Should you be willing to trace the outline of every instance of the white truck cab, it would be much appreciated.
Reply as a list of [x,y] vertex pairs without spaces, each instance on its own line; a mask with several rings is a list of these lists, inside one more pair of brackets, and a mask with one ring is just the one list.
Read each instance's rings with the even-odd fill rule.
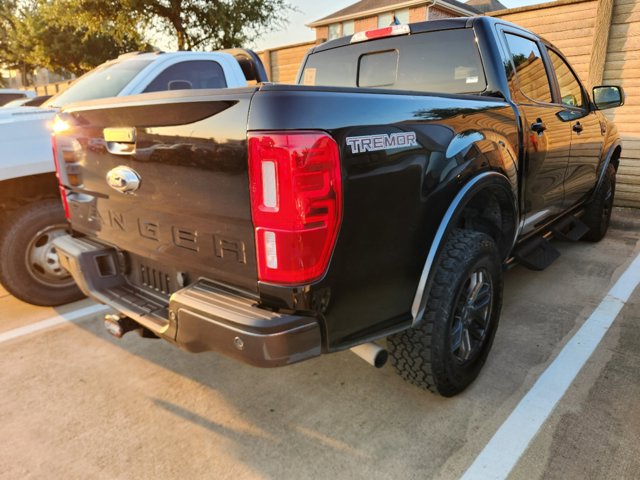
[[20,107],[0,109],[0,230],[0,282],[13,296],[30,303],[49,306],[62,304],[82,297],[69,274],[60,266],[52,242],[55,237],[65,233],[67,226],[59,196],[50,137],[53,120],[58,110],[68,104],[88,100],[170,90],[246,87],[248,81],[267,81],[263,66],[258,58],[252,51],[237,49],[222,52],[173,52],[129,53],[103,64],[76,80],[68,89],[52,97],[40,107]]

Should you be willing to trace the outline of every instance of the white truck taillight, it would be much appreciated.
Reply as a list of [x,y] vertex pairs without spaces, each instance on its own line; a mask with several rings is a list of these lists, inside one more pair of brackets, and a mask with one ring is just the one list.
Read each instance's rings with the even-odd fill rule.
[[256,132],[248,134],[250,188],[252,215],[255,231],[259,281],[281,284],[306,284],[318,279],[325,273],[332,254],[341,220],[342,204],[342,183],[338,147],[335,141],[325,132]]
[[82,180],[81,167],[79,163],[82,147],[78,140],[67,136],[72,127],[68,122],[56,116],[51,127],[52,131],[52,143],[54,162],[62,199],[67,217],[69,219],[69,214],[67,198],[67,191],[66,187],[81,187],[83,182]]
[[66,190],[62,182],[61,172],[60,165],[60,161],[58,157],[58,148],[57,144],[56,133],[54,132],[51,136],[54,162],[56,171],[56,175],[58,179],[60,193],[65,213],[67,220],[71,219],[70,218],[70,213],[67,199],[66,194]]

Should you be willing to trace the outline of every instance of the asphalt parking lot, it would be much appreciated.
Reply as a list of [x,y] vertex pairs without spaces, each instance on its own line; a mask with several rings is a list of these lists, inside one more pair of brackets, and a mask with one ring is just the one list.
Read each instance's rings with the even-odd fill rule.
[[[563,255],[544,272],[533,272],[517,267],[506,273],[505,303],[494,347],[478,380],[460,396],[445,400],[404,383],[389,366],[376,370],[348,351],[280,369],[262,370],[240,364],[212,353],[192,355],[161,341],[143,339],[132,333],[118,341],[107,334],[90,300],[54,309],[27,306],[0,289],[0,479],[44,478],[49,479],[191,478],[224,479],[367,479],[460,478],[500,478],[498,471],[477,460],[511,456],[514,467],[508,478],[606,479],[639,478],[640,462],[640,288],[635,289],[627,302],[620,302],[610,329],[595,325],[604,337],[565,392],[559,384],[539,382],[553,372],[570,372],[574,357],[563,355],[572,346],[584,344],[576,332],[596,315],[621,275],[637,274],[640,251],[640,210],[615,209],[609,234],[600,244],[556,242]],[[543,399],[556,392],[559,400],[549,415],[533,428],[532,440],[520,455],[513,454],[513,441],[503,446],[497,433],[510,425],[522,399],[537,392]],[[78,311],[95,313],[76,317]]]

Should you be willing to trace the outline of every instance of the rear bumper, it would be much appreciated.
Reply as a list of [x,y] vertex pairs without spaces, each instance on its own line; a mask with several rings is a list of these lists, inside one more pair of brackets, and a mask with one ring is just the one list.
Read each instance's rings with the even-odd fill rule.
[[169,300],[131,285],[123,273],[124,257],[113,248],[70,236],[63,236],[54,240],[61,263],[73,276],[78,285],[84,293],[100,302],[108,305],[160,336],[191,352],[216,351],[252,365],[262,367],[274,367],[290,364],[321,355],[321,335],[318,320],[311,317],[276,313],[257,307],[254,300],[234,291],[205,280],[198,281],[172,294]]

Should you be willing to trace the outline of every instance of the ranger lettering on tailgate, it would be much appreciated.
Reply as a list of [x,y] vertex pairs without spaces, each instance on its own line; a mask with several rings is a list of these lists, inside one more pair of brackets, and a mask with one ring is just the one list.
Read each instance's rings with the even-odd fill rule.
[[158,242],[164,241],[184,250],[199,252],[201,246],[208,242],[213,242],[215,256],[222,259],[232,260],[243,264],[247,263],[245,242],[217,234],[201,234],[198,230],[174,225],[167,227],[161,226],[158,221],[138,217],[134,222],[128,220],[124,214],[110,209],[108,213],[109,223],[105,224],[102,220],[102,216],[96,211],[95,219],[103,225],[109,225],[112,229],[124,232],[131,232],[129,225],[136,224],[136,233],[142,238]]

